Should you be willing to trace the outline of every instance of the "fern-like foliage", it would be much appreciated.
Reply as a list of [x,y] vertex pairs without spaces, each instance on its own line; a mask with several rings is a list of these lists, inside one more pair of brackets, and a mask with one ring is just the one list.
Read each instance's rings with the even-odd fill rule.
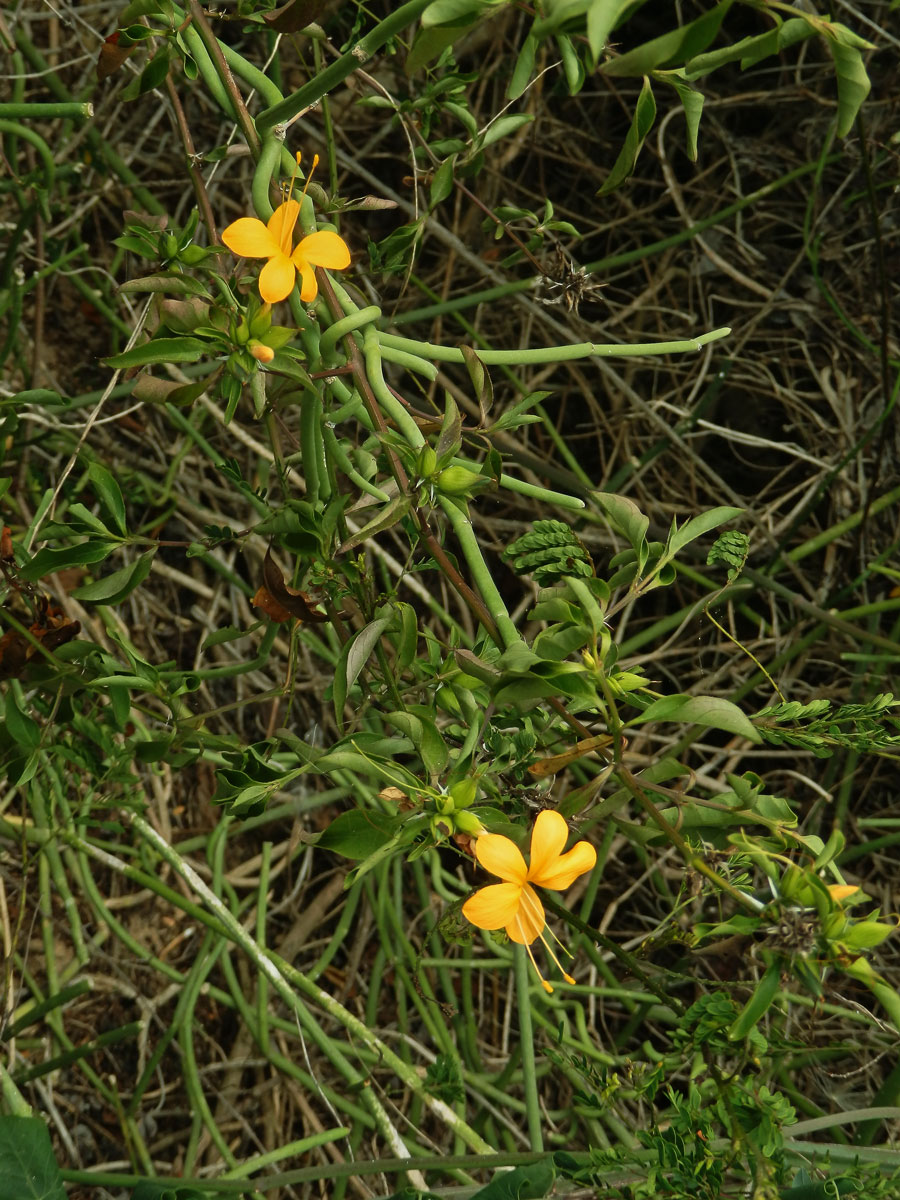
[[708,552],[707,565],[722,564],[728,568],[728,579],[731,583],[738,577],[746,562],[749,552],[749,538],[747,534],[737,531],[726,531],[721,534]]
[[534,523],[530,531],[514,541],[504,552],[504,557],[511,562],[516,572],[520,574],[532,574],[539,586],[548,586],[562,579],[576,577],[591,577],[594,573],[593,563],[585,547],[565,523],[555,520],[539,520]]
[[780,703],[760,710],[753,719],[756,729],[767,742],[776,745],[793,745],[808,750],[818,757],[830,757],[834,747],[844,747],[863,752],[900,752],[900,720],[889,711],[900,706],[891,693],[881,693],[865,704],[846,704],[834,709],[830,700],[817,700],[805,705],[795,702]]

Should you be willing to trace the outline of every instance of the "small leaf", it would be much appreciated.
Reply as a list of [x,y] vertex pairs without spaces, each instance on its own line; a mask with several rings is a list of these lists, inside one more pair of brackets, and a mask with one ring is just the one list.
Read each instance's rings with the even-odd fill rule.
[[96,460],[89,465],[88,475],[94,491],[99,500],[104,511],[122,537],[126,535],[125,505],[119,484],[109,470]]
[[713,9],[692,21],[641,45],[603,65],[603,73],[612,76],[643,76],[655,69],[668,66],[681,66],[687,61],[700,53],[713,41],[726,14],[735,0],[721,0]]
[[117,290],[123,294],[160,293],[212,299],[207,291],[200,282],[189,276],[173,273],[160,273],[131,280],[121,285]]
[[162,338],[150,341],[117,355],[101,360],[105,366],[120,369],[162,363],[195,362],[210,352],[210,344],[195,338],[184,337],[180,338]]
[[636,104],[633,118],[621,151],[602,186],[597,192],[598,196],[606,195],[617,188],[622,182],[632,174],[642,146],[654,123],[656,114],[656,107],[649,79],[645,76],[641,91]]
[[356,861],[364,860],[392,841],[399,824],[397,816],[390,816],[371,810],[355,810],[339,815],[321,835],[316,842],[317,848],[329,850]]
[[780,985],[780,968],[777,963],[773,963],[767,969],[747,1003],[732,1025],[728,1033],[729,1040],[734,1041],[743,1040],[757,1025],[774,1002]]
[[681,101],[686,120],[686,150],[689,160],[696,163],[698,154],[698,129],[704,101],[704,97],[702,93],[690,87],[684,80],[682,71],[676,72],[655,72],[654,77],[667,83],[675,89]]
[[[837,77],[838,101],[837,136],[845,137],[850,133],[859,111],[871,88],[871,84],[862,57],[861,50],[857,45],[849,44],[849,39],[827,37],[827,42],[834,59]],[[832,28],[843,30],[845,27],[834,24]]]
[[479,140],[481,147],[485,148],[505,137],[509,136],[526,124],[533,122],[535,115],[527,113],[513,114],[499,117],[490,124]]
[[648,558],[649,550],[645,535],[650,521],[630,499],[610,493],[595,493],[595,497],[614,527],[624,534],[630,543],[638,560],[638,574],[642,572]]
[[76,599],[96,604],[109,605],[118,604],[135,590],[148,576],[152,566],[155,550],[150,550],[134,561],[105,577],[75,589],[70,593]]
[[390,617],[379,617],[363,627],[343,648],[335,673],[333,696],[336,717],[339,725],[343,725],[343,709],[346,697],[391,621]]
[[63,548],[43,548],[18,572],[21,578],[30,582],[36,581],[44,576],[69,567],[94,564],[103,560],[115,549],[115,543],[87,542]]
[[762,740],[759,733],[742,710],[729,701],[719,697],[674,695],[662,698],[652,703],[641,713],[630,720],[629,725],[642,724],[651,721],[672,721],[715,728],[744,737],[755,743]]

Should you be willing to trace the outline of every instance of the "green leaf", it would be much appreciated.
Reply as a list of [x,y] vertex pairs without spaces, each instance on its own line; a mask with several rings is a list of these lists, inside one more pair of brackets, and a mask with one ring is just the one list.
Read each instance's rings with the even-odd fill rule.
[[431,183],[429,207],[433,209],[453,192],[454,172],[456,161],[456,156],[450,156],[442,162],[435,172]]
[[742,710],[729,701],[718,697],[675,695],[662,698],[652,703],[642,713],[628,721],[629,725],[643,724],[649,721],[672,721],[715,728],[744,737],[755,743],[762,741],[759,733]]
[[533,74],[538,40],[534,34],[530,34],[525,40],[520,51],[507,88],[506,95],[509,100],[516,100],[523,94]]
[[411,498],[407,495],[399,495],[392,500],[381,512],[342,544],[337,553],[343,555],[366,541],[377,533],[390,528],[401,520],[409,510],[411,503]]
[[653,77],[673,86],[678,95],[685,113],[686,123],[686,150],[689,160],[696,163],[698,154],[698,129],[704,101],[704,97],[702,93],[690,87],[683,79],[684,71],[675,71],[671,72],[655,72]]
[[399,824],[398,818],[370,810],[352,810],[338,816],[321,835],[316,842],[318,848],[332,851],[355,861],[362,861],[392,841]]
[[117,355],[101,360],[106,366],[121,369],[160,363],[195,362],[210,352],[210,345],[196,338],[188,337],[179,338],[161,338],[148,342]]
[[4,403],[18,408],[27,404],[32,404],[42,407],[49,405],[64,405],[67,401],[56,392],[48,389],[37,388],[18,392],[11,396],[2,398]]
[[76,599],[96,604],[109,605],[118,604],[140,585],[150,573],[155,550],[150,550],[133,562],[126,565],[107,576],[73,590],[70,594]]
[[470,1200],[540,1200],[547,1195],[553,1187],[557,1172],[552,1157],[548,1156],[536,1162],[517,1167],[509,1171],[497,1172],[489,1184],[472,1195]]
[[742,1041],[757,1025],[775,1000],[780,984],[781,968],[776,962],[769,966],[757,985],[752,995],[732,1025],[728,1033],[729,1041]]
[[694,56],[685,64],[685,77],[689,80],[696,79],[732,61],[740,61],[741,69],[745,70],[765,58],[778,53],[798,42],[813,36],[815,30],[807,20],[798,17],[790,19],[762,34],[744,38],[733,44]]
[[41,738],[41,732],[40,727],[34,719],[20,708],[14,692],[10,689],[5,695],[5,716],[6,730],[14,742],[28,752],[38,748]]
[[523,126],[534,121],[534,115],[527,113],[503,115],[492,121],[479,140],[480,147],[484,148],[515,132]]
[[45,548],[38,552],[19,572],[20,577],[30,582],[36,581],[44,576],[69,567],[94,564],[103,560],[116,548],[115,543],[104,543],[87,541],[73,546],[61,548]]
[[100,502],[105,513],[122,536],[126,534],[125,506],[119,484],[109,470],[96,460],[89,465],[88,475],[94,491]]
[[384,714],[384,720],[409,738],[420,754],[426,770],[431,776],[437,776],[445,769],[449,760],[449,750],[434,721],[424,715],[398,711]]
[[[839,31],[836,36],[826,38],[834,60],[837,76],[838,101],[837,136],[844,137],[851,131],[859,111],[871,88],[871,84],[862,58],[860,46],[854,43],[852,32],[837,23],[832,23],[828,28]],[[864,47],[869,47],[869,43],[856,39]]]
[[642,572],[647,560],[649,550],[645,535],[649,525],[649,520],[631,500],[611,493],[594,493],[595,498],[614,527],[628,539],[638,559],[638,574]]
[[604,0],[603,4],[594,0],[588,5],[587,16],[587,36],[591,52],[595,61],[598,61],[609,39],[610,34],[626,11],[632,6],[634,0]]
[[654,123],[656,112],[656,107],[649,79],[645,76],[640,95],[637,101],[633,118],[622,148],[602,187],[597,192],[598,196],[606,195],[616,188],[633,173],[634,167],[643,144]]
[[0,1177],[3,1195],[12,1200],[66,1200],[66,1194],[52,1147],[49,1133],[43,1121],[34,1117],[11,1116],[3,1115],[0,1119]]
[[128,281],[120,286],[118,291],[123,294],[158,293],[211,299],[207,290],[199,281],[189,276],[174,272],[167,272],[139,278]]
[[343,728],[343,710],[347,695],[354,684],[384,632],[391,624],[391,617],[382,617],[374,620],[360,630],[343,648],[335,672],[333,688],[333,701],[336,718],[339,728]]
[[744,509],[728,506],[719,506],[688,520],[684,525],[670,533],[666,546],[665,559],[673,557],[687,544],[713,529],[742,515]]
[[436,0],[422,12],[421,21],[423,29],[451,23],[466,26],[473,23],[485,10],[496,4],[499,0]]
[[646,75],[654,69],[669,66],[683,66],[687,61],[700,53],[713,41],[726,14],[735,0],[721,0],[714,8],[693,21],[636,47],[632,50],[604,64],[602,69],[605,74],[616,77]]

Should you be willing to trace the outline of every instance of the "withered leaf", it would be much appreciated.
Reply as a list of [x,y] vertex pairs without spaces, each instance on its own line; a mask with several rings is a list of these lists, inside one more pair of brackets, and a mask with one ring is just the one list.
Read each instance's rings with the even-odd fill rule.
[[[253,602],[254,606],[262,608],[274,620],[283,621],[293,617],[308,623],[323,623],[329,621],[327,615],[319,612],[312,607],[313,600],[307,593],[290,587],[286,582],[283,574],[273,559],[269,548],[266,554],[263,565],[263,585],[257,592]],[[285,615],[275,615],[276,611]]]
[[263,15],[264,19],[269,26],[279,32],[284,33],[298,32],[319,19],[326,7],[328,0],[290,0],[285,4]]

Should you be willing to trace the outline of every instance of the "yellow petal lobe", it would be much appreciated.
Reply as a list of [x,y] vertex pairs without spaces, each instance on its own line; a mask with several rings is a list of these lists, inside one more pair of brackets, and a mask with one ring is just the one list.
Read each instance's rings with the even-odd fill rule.
[[295,253],[301,254],[305,260],[313,265],[335,270],[346,269],[351,261],[349,248],[340,236],[331,231],[320,231],[309,235],[300,242]]
[[233,253],[241,257],[270,257],[280,252],[279,244],[267,227],[260,221],[255,218],[240,218],[228,226],[222,233],[222,241]]
[[521,886],[526,882],[527,874],[524,859],[515,844],[505,836],[494,834],[486,834],[476,839],[475,852],[478,862],[489,872],[508,882]]
[[551,862],[538,877],[532,871],[528,875],[531,881],[550,890],[565,890],[580,876],[592,870],[596,863],[597,857],[595,848],[587,841],[579,841],[570,851]]
[[259,289],[262,299],[269,303],[274,303],[284,299],[289,295],[294,285],[295,277],[294,265],[289,257],[279,252],[268,260],[261,272],[259,279]]
[[314,269],[309,263],[302,259],[298,260],[298,255],[296,250],[292,261],[301,275],[301,300],[305,303],[309,303],[316,299],[318,288]]
[[528,879],[533,882],[542,882],[541,877],[559,856],[569,835],[568,827],[564,818],[556,811],[544,810],[537,817],[532,833]]
[[479,928],[489,930],[502,928],[514,920],[519,908],[521,888],[508,882],[489,886],[479,890],[462,905],[462,913],[466,919]]

